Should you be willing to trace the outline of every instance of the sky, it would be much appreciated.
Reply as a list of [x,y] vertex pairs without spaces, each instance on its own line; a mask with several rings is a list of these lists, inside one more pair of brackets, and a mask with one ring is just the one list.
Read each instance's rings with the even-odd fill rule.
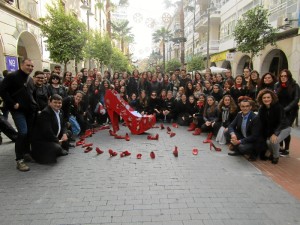
[[130,47],[130,51],[134,53],[134,59],[140,59],[149,56],[152,51],[153,47],[152,42],[152,33],[164,25],[162,18],[165,18],[171,15],[170,9],[165,9],[164,0],[129,0],[129,6],[127,9],[128,20],[130,21],[130,25],[132,28],[132,33],[135,37],[135,43]]

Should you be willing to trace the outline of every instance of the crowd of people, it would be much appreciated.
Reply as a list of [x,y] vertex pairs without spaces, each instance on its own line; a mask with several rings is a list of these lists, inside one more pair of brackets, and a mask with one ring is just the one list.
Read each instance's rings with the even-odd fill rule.
[[[104,101],[106,91],[110,89],[116,90],[124,100],[128,101],[132,109],[143,115],[152,114],[156,116],[157,121],[164,123],[175,123],[181,126],[187,126],[194,136],[207,133],[207,139],[215,137],[219,144],[228,144],[231,156],[248,154],[250,160],[254,160],[258,157],[265,159],[269,158],[274,164],[278,163],[279,155],[289,155],[291,126],[298,114],[299,86],[293,78],[291,72],[286,69],[282,70],[276,78],[271,72],[260,76],[259,72],[245,67],[242,74],[234,76],[229,69],[223,74],[219,73],[213,74],[208,68],[204,75],[196,71],[193,76],[184,69],[178,69],[169,73],[163,73],[158,66],[154,72],[149,71],[139,72],[136,68],[131,74],[127,72],[115,72],[111,74],[107,70],[102,74],[97,68],[91,69],[84,68],[75,75],[68,71],[61,73],[61,66],[55,66],[54,70],[35,71],[32,79],[30,75],[33,71],[33,62],[29,59],[24,59],[21,64],[20,69],[6,76],[1,84],[0,92],[5,104],[5,109],[10,111],[18,131],[15,147],[16,151],[17,168],[22,171],[28,171],[29,167],[24,162],[32,160],[31,155],[37,161],[43,163],[55,162],[58,155],[67,155],[71,140],[83,134],[92,127],[109,122]],[[40,145],[47,149],[55,149],[42,154]],[[270,156],[266,153],[270,149]]]

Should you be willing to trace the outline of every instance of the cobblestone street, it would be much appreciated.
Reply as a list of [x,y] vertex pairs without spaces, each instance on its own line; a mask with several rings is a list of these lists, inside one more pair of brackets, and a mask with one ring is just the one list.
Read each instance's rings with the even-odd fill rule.
[[[14,144],[5,139],[0,152],[0,224],[6,225],[17,224],[37,225],[90,224],[124,224],[158,225],[163,224],[194,225],[295,225],[300,224],[300,202],[243,157],[231,157],[227,155],[227,147],[222,146],[222,152],[210,151],[209,144],[202,143],[207,135],[194,136],[183,127],[176,128],[170,127],[177,135],[170,138],[165,129],[151,128],[147,134],[139,135],[130,135],[131,141],[117,140],[110,136],[107,130],[99,131],[86,141],[94,143],[93,148],[98,146],[106,152],[98,156],[94,150],[88,153],[83,153],[84,149],[80,147],[72,148],[68,156],[59,158],[58,163],[54,165],[46,165],[30,164],[31,170],[25,173],[19,172],[15,167],[14,154]],[[115,157],[109,157],[108,148],[119,152],[127,150],[132,153],[131,156],[121,158],[119,154]],[[159,133],[159,140],[147,140],[147,135]],[[172,153],[175,145],[179,147],[179,155],[176,159]],[[195,147],[199,149],[198,155],[193,155],[191,150]],[[123,126],[119,134],[125,134],[129,130]],[[157,158],[151,159],[149,155],[151,151],[155,152]],[[137,153],[143,154],[141,159],[136,158]]]

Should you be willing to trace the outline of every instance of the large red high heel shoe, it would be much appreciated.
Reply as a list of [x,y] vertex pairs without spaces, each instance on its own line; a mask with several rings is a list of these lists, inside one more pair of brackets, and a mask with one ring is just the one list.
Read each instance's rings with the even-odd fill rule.
[[202,131],[201,130],[200,128],[195,128],[194,132],[191,134],[196,135],[200,135]]
[[169,127],[167,127],[167,134],[170,134],[171,132],[171,128]]
[[105,102],[108,114],[110,118],[112,124],[113,132],[116,133],[119,129],[119,117],[120,115],[125,122],[126,122],[127,126],[133,134],[140,134],[151,128],[156,123],[156,119],[155,116],[151,115],[142,115],[133,110],[125,100],[121,97],[119,93],[114,90],[107,90],[105,96]]
[[93,148],[89,146],[85,148],[87,149],[84,150],[84,153],[88,153],[88,152],[92,151]]
[[151,159],[155,159],[155,154],[152,150],[150,153],[150,155]]
[[196,124],[192,122],[191,124],[190,122],[189,129],[188,127],[187,131],[194,131],[196,128]]
[[209,144],[210,142],[210,150],[212,150],[212,146],[213,147],[215,151],[221,151],[221,148],[215,146],[213,142],[210,140]]
[[212,139],[213,133],[211,132],[209,133],[208,134],[206,140],[203,141],[203,143],[210,143],[211,137]]

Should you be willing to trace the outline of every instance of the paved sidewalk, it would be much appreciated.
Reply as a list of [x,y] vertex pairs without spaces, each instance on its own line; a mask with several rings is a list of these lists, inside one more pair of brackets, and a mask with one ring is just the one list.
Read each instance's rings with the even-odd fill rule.
[[[14,145],[4,140],[0,153],[0,224],[6,225],[15,224],[35,224],[40,225],[57,224],[119,224],[158,225],[162,224],[199,225],[288,225],[295,225],[300,224],[300,201],[294,197],[262,172],[242,157],[229,157],[224,146],[221,152],[209,151],[209,144],[202,144],[206,135],[194,136],[183,127],[171,128],[177,135],[171,139],[165,130],[154,128],[148,132],[152,134],[159,133],[159,141],[147,141],[147,135],[130,135],[131,141],[117,140],[110,137],[107,130],[100,131],[87,140],[98,146],[106,152],[98,157],[95,151],[84,153],[82,148],[71,149],[68,156],[59,158],[59,162],[55,165],[46,165],[31,164],[31,172],[21,173],[15,169],[14,154]],[[110,148],[119,152],[126,150],[133,152],[131,156],[125,158],[115,157],[111,159],[106,151]],[[179,150],[179,157],[175,158],[172,154],[175,144]],[[194,147],[199,148],[199,153],[196,157],[191,153]],[[150,151],[154,151],[157,158],[152,160],[149,156]],[[120,134],[124,134],[129,131],[123,126]],[[142,153],[142,159],[136,159],[136,153]],[[284,160],[280,160],[279,165],[284,165]]]

